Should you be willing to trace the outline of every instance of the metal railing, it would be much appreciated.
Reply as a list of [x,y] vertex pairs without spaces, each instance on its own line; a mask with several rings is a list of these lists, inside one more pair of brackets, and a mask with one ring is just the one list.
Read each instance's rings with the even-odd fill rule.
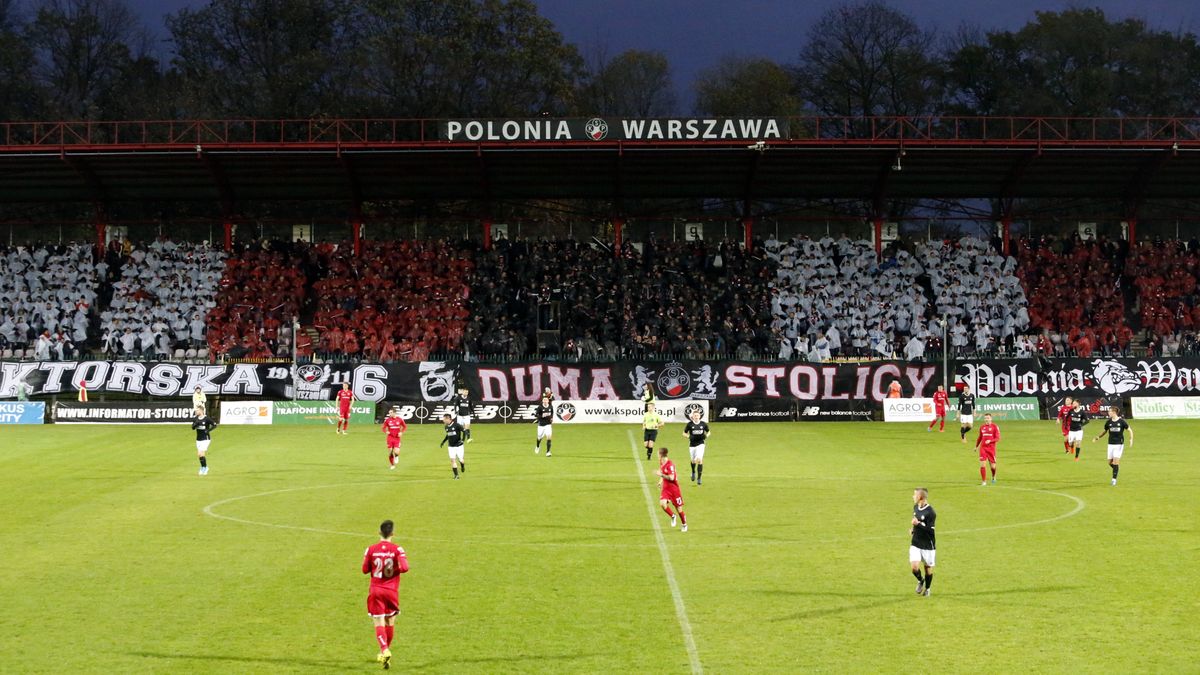
[[[442,119],[353,118],[349,119],[282,119],[83,121],[0,121],[0,152],[58,149],[181,149],[239,147],[282,148],[356,148],[477,146],[526,147],[561,145],[565,143],[506,141],[449,142],[440,139]],[[1025,145],[1048,146],[1200,144],[1200,117],[999,117],[927,115],[862,117],[801,116],[786,118],[786,138],[770,141],[771,145],[820,145],[901,144],[912,147],[958,145]],[[603,140],[566,143],[585,146],[692,145],[735,146],[746,141],[721,141]]]

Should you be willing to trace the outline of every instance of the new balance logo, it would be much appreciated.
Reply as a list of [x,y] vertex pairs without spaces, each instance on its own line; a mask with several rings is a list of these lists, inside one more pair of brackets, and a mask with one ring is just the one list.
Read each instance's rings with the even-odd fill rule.
[[802,415],[814,415],[819,414],[820,410],[819,406],[808,406],[803,409]]
[[721,410],[720,415],[722,417],[734,416],[738,413],[738,408],[732,407],[726,407]]

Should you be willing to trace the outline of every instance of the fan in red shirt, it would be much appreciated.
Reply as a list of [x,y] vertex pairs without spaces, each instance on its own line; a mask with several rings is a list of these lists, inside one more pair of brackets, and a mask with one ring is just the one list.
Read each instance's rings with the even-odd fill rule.
[[660,504],[663,509],[671,518],[671,527],[676,526],[676,515],[672,511],[671,506],[674,505],[677,512],[682,532],[687,532],[687,522],[683,507],[684,503],[679,486],[675,465],[668,457],[668,448],[662,446],[659,450],[660,462],[660,468],[656,475],[660,478],[659,485],[661,489],[660,498]]
[[337,427],[337,433],[342,434],[348,434],[348,427],[351,411],[351,405],[354,399],[353,394],[350,390],[350,383],[343,383],[341,390],[337,392],[337,400],[339,408]]
[[983,485],[987,485],[986,467],[990,464],[992,483],[995,484],[996,468],[996,446],[1001,437],[998,427],[993,423],[991,414],[984,414],[984,423],[979,429],[976,445],[979,450],[981,480]]
[[948,396],[943,385],[939,385],[936,392],[932,395],[935,407],[935,417],[930,424],[927,431],[932,431],[934,425],[940,421],[940,426],[939,431],[944,432],[947,410],[948,400]]
[[394,521],[386,520],[380,524],[380,541],[365,550],[361,573],[370,575],[370,587],[367,603],[368,612],[374,622],[376,639],[380,649],[377,661],[383,664],[384,669],[389,669],[391,656],[390,645],[394,636],[395,617],[399,612],[398,595],[399,575],[410,570],[405,551],[391,542],[394,529]]
[[382,425],[382,429],[386,434],[386,441],[389,452],[389,468],[394,470],[397,464],[398,460],[402,434],[407,431],[407,423],[401,418],[398,408],[392,408],[389,412]]
[[1071,445],[1067,438],[1069,430],[1069,414],[1072,408],[1072,397],[1065,397],[1063,404],[1059,409],[1057,414],[1057,418],[1060,424],[1063,440],[1064,447],[1066,452],[1071,452]]

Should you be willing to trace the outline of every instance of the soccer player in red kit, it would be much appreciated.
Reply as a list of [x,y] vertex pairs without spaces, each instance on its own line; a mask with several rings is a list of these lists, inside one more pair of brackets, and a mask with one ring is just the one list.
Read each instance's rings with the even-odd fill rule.
[[389,669],[391,657],[390,645],[394,636],[395,618],[399,612],[398,593],[400,575],[410,570],[405,551],[391,541],[394,530],[394,522],[386,519],[380,526],[380,541],[365,550],[361,573],[370,575],[370,587],[367,603],[368,612],[374,623],[376,639],[380,649],[377,661],[383,664],[383,669]]
[[1073,404],[1071,397],[1065,397],[1063,405],[1058,409],[1057,418],[1060,424],[1063,437],[1063,443],[1066,453],[1071,452],[1071,445],[1067,438],[1069,431],[1069,414],[1072,410]]
[[939,431],[944,432],[948,401],[948,396],[943,386],[939,385],[936,392],[932,395],[935,406],[935,419],[931,421],[927,431],[932,431],[935,424],[940,420],[940,426]]
[[337,433],[342,434],[348,434],[348,427],[351,411],[351,405],[354,399],[350,387],[350,383],[343,383],[341,390],[337,392],[337,400],[339,408],[337,427]]
[[992,483],[995,484],[996,468],[996,446],[1001,437],[998,427],[993,423],[991,414],[984,414],[984,423],[979,429],[976,445],[979,451],[981,480],[983,485],[987,485],[986,467],[990,464]]
[[389,468],[394,470],[397,465],[402,434],[406,432],[407,428],[407,423],[401,418],[398,408],[392,408],[383,422],[382,429],[386,434],[386,442],[389,453]]
[[660,462],[660,468],[656,475],[660,478],[659,485],[661,489],[660,498],[660,504],[663,509],[671,518],[671,527],[676,526],[676,515],[672,511],[671,506],[674,505],[677,512],[682,532],[687,532],[687,522],[683,507],[684,503],[678,481],[675,464],[668,457],[668,448],[662,446],[659,450]]

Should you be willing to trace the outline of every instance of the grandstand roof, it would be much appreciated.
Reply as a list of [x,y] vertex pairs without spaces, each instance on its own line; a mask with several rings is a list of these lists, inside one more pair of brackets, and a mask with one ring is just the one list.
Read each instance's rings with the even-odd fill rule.
[[751,198],[828,197],[839,198],[943,198],[1056,197],[1149,199],[1200,198],[1200,118],[1124,119],[930,117],[924,118],[802,118],[787,118],[785,136],[751,149],[745,140],[441,141],[438,120],[273,120],[0,123],[0,202],[85,202],[315,200],[582,198]]

